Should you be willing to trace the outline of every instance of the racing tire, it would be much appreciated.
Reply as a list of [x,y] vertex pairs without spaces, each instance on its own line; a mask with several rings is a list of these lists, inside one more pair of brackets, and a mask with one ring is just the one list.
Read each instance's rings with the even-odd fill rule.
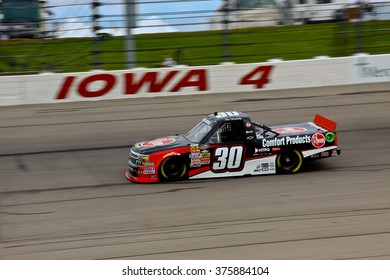
[[180,157],[174,156],[176,157],[171,157],[167,158],[161,163],[160,168],[160,173],[162,180],[169,181],[176,181],[181,180],[185,178],[187,174],[187,165],[185,161]]
[[293,150],[289,150],[283,151],[279,154],[278,155],[276,159],[276,165],[279,171],[286,174],[291,174],[299,172],[302,168],[304,159],[300,151],[299,151],[295,149]]

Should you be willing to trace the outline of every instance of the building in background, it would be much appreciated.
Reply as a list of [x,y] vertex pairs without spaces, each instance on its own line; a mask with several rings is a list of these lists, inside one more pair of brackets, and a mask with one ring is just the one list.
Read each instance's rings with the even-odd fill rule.
[[2,38],[44,38],[52,36],[51,31],[49,31],[47,24],[48,19],[53,15],[46,7],[46,1],[34,0],[0,0],[0,34]]
[[279,25],[286,25],[336,21],[349,21],[359,19],[364,20],[379,19],[390,19],[390,14],[389,10],[390,4],[390,0],[294,0],[226,0],[211,19],[211,29],[224,29],[224,21],[228,21],[230,29]]
[[218,30],[225,29],[223,21],[228,20],[230,29],[254,27],[269,26],[277,25],[278,13],[276,2],[273,0],[227,0],[229,1],[224,1],[220,8],[216,11],[214,16],[210,19],[210,26],[212,30]]

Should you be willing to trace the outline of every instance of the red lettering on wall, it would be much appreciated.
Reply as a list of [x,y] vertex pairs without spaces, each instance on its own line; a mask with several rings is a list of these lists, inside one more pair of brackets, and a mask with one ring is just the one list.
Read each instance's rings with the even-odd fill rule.
[[64,82],[60,90],[57,95],[56,99],[65,99],[67,96],[67,94],[71,85],[76,77],[74,76],[70,76],[66,77]]
[[176,75],[178,71],[174,70],[176,71],[171,71],[164,77],[160,83],[156,80],[158,80],[158,72],[149,72],[145,74],[144,75],[139,81],[138,83],[134,82],[134,75],[133,73],[129,73],[125,74],[125,81],[126,85],[125,90],[125,94],[136,94],[143,85],[149,83],[149,91],[147,92],[161,92],[168,82],[172,80],[172,78]]
[[263,88],[264,85],[269,83],[269,76],[274,66],[270,65],[266,65],[268,66],[260,66],[256,68],[252,71],[243,77],[240,82],[240,85],[256,85],[256,88],[259,89]]
[[[116,82],[116,78],[114,75],[106,74],[98,74],[86,78],[79,84],[78,89],[79,94],[84,97],[90,98],[95,97],[99,97],[107,93],[112,89]],[[94,91],[92,91],[88,90],[88,86],[91,82],[92,83],[97,81],[101,81],[105,82],[105,84],[102,89]]]
[[176,86],[171,89],[171,92],[177,92],[186,87],[197,87],[199,91],[203,91],[207,90],[207,86],[206,71],[205,69],[199,69],[195,70],[192,70],[187,73],[178,83]]

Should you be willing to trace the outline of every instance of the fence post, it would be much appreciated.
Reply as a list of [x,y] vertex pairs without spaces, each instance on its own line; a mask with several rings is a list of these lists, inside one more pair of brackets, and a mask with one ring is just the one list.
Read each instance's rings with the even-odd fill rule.
[[358,1],[357,6],[358,4],[357,11],[356,30],[356,53],[361,53],[363,52],[362,45],[362,32],[363,22],[362,20],[363,12],[362,8],[363,2]]
[[134,0],[126,0],[125,3],[126,15],[125,13],[126,21],[126,27],[125,48],[125,56],[126,68],[128,69],[135,68],[136,66],[136,56],[135,52],[136,52],[133,35],[132,34],[132,29],[136,27],[136,13]]
[[229,19],[230,5],[229,0],[224,0],[223,17],[222,21],[223,25],[223,33],[223,54],[222,61],[224,62],[228,62],[230,61],[229,46]]
[[99,57],[100,52],[99,45],[99,39],[97,33],[101,28],[98,24],[98,19],[102,17],[101,16],[98,12],[98,7],[102,5],[103,4],[98,1],[94,1],[90,4],[92,4],[92,9],[93,13],[92,17],[93,25],[93,31],[94,35],[93,40],[93,49],[92,53],[93,57],[93,69],[96,70],[100,69],[100,65],[101,65]]

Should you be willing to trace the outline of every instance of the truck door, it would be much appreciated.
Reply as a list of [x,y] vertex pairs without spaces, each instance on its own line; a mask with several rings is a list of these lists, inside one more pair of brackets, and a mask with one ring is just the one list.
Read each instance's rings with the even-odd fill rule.
[[210,139],[210,143],[219,144],[214,150],[211,165],[211,170],[216,173],[227,172],[234,172],[241,171],[244,165],[245,161],[246,154],[246,149],[245,144],[247,140],[246,137],[246,130],[244,129],[244,125],[243,120],[232,120],[230,121],[225,121]]

